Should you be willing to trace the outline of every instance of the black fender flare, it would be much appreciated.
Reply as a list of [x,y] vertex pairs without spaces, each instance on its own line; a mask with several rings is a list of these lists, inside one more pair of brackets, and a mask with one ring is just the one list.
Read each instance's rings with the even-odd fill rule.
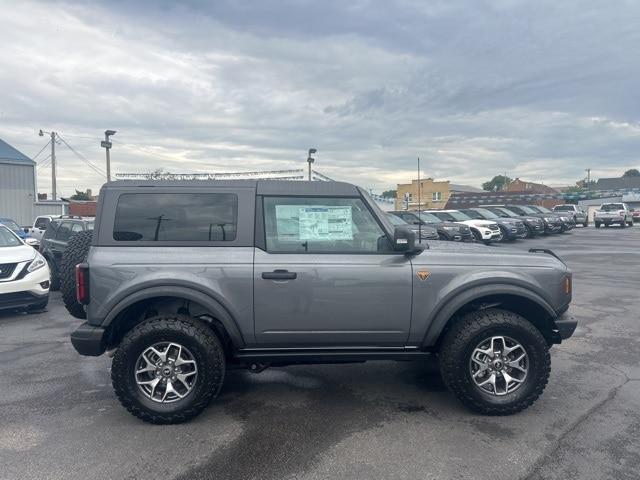
[[102,323],[102,327],[108,329],[111,325],[114,319],[123,311],[130,306],[141,301],[157,297],[175,297],[182,298],[198,303],[211,312],[212,316],[221,322],[229,336],[235,348],[241,348],[245,346],[245,341],[239,328],[235,320],[229,311],[222,302],[208,294],[196,288],[190,286],[162,285],[155,285],[155,286],[143,288],[132,292],[128,292],[124,298],[119,299],[110,309]]
[[524,298],[534,302],[546,311],[552,319],[556,318],[557,314],[550,304],[542,297],[533,291],[518,285],[489,283],[489,284],[480,285],[458,292],[454,292],[449,298],[444,300],[432,318],[424,338],[422,345],[425,347],[430,347],[435,345],[440,335],[449,321],[459,309],[470,302],[484,297],[496,295],[510,295]]

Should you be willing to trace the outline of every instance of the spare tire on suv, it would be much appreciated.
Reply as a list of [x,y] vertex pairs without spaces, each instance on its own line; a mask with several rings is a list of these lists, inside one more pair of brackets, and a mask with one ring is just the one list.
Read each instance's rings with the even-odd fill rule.
[[87,257],[92,240],[93,230],[86,230],[75,234],[70,238],[67,248],[63,255],[59,274],[60,282],[60,288],[65,306],[69,313],[76,318],[81,319],[86,319],[86,313],[83,306],[77,301],[76,294],[76,279],[75,268],[77,264],[85,262]]

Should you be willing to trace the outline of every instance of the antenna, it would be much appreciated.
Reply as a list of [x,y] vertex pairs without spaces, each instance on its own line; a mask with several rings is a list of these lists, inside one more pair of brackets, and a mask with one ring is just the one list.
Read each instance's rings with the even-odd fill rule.
[[417,159],[418,173],[418,216],[419,220],[418,227],[418,243],[422,242],[421,241],[421,223],[422,225],[421,216],[421,192],[420,169],[420,160],[419,155]]

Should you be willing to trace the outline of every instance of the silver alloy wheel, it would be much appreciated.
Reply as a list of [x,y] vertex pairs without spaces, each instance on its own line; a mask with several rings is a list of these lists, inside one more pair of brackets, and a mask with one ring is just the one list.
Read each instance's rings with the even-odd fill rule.
[[159,403],[171,403],[185,398],[192,390],[196,383],[197,377],[197,365],[193,355],[185,346],[172,342],[161,342],[148,347],[138,358],[135,365],[135,379],[139,389],[147,398]]
[[529,365],[527,353],[523,346],[511,338],[504,336],[494,336],[484,340],[475,347],[471,356],[469,365],[471,376],[476,386],[485,393],[501,396],[511,393],[518,389],[526,379]]

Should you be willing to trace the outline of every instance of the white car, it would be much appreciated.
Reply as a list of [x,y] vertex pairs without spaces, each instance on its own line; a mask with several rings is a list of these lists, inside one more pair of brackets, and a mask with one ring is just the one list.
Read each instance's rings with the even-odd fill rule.
[[426,212],[434,215],[444,221],[447,221],[461,223],[469,226],[477,241],[480,241],[486,244],[493,242],[497,242],[502,240],[503,235],[497,223],[493,221],[487,220],[474,219],[463,213],[457,210],[427,210]]
[[37,251],[23,242],[15,233],[0,223],[0,310],[11,309],[39,310],[45,308],[48,302],[50,282],[50,275],[47,263],[43,256]]

